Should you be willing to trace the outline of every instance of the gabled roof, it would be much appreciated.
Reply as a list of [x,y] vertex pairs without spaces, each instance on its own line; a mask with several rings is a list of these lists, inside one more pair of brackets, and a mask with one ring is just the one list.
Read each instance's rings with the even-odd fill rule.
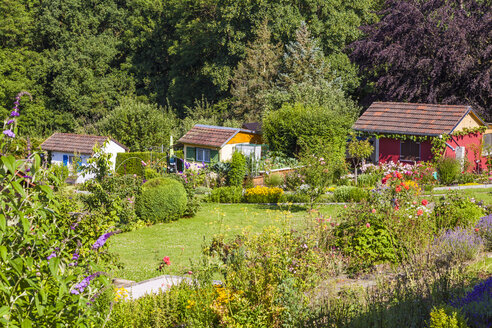
[[470,106],[462,105],[445,105],[391,102],[374,102],[362,115],[355,123],[352,128],[358,131],[414,135],[420,135],[437,136],[443,134],[449,134],[454,130],[465,116],[471,113],[480,121],[485,124],[473,111]]
[[255,131],[237,128],[215,126],[196,124],[193,128],[188,131],[185,135],[178,140],[178,143],[187,144],[197,145],[221,148],[222,147],[239,132],[251,133],[255,133]]
[[253,131],[256,133],[261,134],[262,132],[262,127],[261,122],[251,122],[249,123],[244,123],[242,126],[243,129],[245,129]]
[[[93,153],[92,149],[96,144],[102,146],[109,137],[102,136],[86,135],[75,134],[67,133],[55,133],[47,139],[40,145],[41,149],[49,151],[54,151],[70,153],[91,154]],[[127,152],[128,148],[112,138],[109,139],[114,142],[126,150]]]

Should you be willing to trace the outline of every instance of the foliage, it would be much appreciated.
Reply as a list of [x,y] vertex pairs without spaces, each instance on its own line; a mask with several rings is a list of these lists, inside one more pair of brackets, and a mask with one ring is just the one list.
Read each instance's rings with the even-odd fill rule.
[[490,214],[486,216],[481,218],[478,222],[475,227],[475,230],[479,236],[481,236],[484,241],[485,247],[487,251],[491,251],[492,249],[492,214]]
[[169,146],[170,137],[176,122],[176,118],[172,109],[168,108],[163,108],[156,105],[143,103],[133,99],[123,99],[118,106],[100,121],[98,123],[98,130],[104,135],[110,135],[136,153],[146,151],[150,148],[160,149],[161,145],[166,150]]
[[435,203],[433,214],[438,228],[451,229],[455,227],[469,227],[475,225],[479,219],[484,213],[482,209],[468,198],[455,192],[441,197]]
[[89,177],[93,177],[98,182],[100,182],[111,173],[111,160],[112,154],[103,150],[108,146],[109,141],[107,139],[102,146],[96,143],[93,148],[93,154],[87,161],[87,165],[82,168],[81,175],[89,175]]
[[461,167],[460,162],[453,158],[447,157],[439,160],[436,164],[436,169],[438,173],[439,180],[445,185],[449,185],[455,182],[458,178],[461,171]]
[[374,187],[378,184],[377,183],[381,181],[382,176],[378,174],[374,173],[370,174],[362,174],[358,176],[357,185],[360,187]]
[[[366,37],[350,45],[353,51],[351,57],[361,68],[366,77],[369,88],[374,82],[376,89],[375,97],[380,100],[428,103],[463,104],[470,105],[485,116],[491,115],[485,110],[490,107],[490,97],[486,96],[491,93],[490,67],[484,59],[488,56],[486,48],[490,19],[490,1],[446,1],[440,0],[424,1],[408,0],[402,1],[388,0],[382,10],[378,13],[381,19],[378,23],[362,27]],[[463,57],[468,59],[463,63]]]
[[285,175],[285,186],[286,190],[295,191],[304,183],[304,181],[301,174],[300,174],[298,170],[292,170]]
[[[0,267],[2,274],[0,293],[2,301],[0,322],[4,325],[29,327],[35,326],[68,326],[72,325],[89,326],[102,322],[105,310],[104,306],[96,310],[94,304],[100,303],[97,297],[109,280],[103,272],[109,258],[100,239],[104,236],[104,241],[112,234],[100,236],[108,226],[102,224],[102,220],[86,217],[75,219],[68,212],[75,210],[72,202],[55,194],[45,183],[49,173],[41,169],[39,156],[35,154],[25,160],[16,160],[11,156],[1,156],[0,176],[2,191],[0,195],[0,207],[4,210],[0,216]],[[29,175],[19,176],[19,172],[29,172]],[[86,281],[86,287],[90,284],[90,288],[82,287],[82,281]]]
[[282,174],[278,173],[271,173],[265,176],[264,177],[264,183],[269,187],[282,187],[284,184],[284,177]]
[[283,190],[281,188],[275,187],[255,186],[257,187],[247,189],[244,196],[247,203],[277,203],[283,194]]
[[212,202],[223,203],[237,203],[241,202],[243,194],[242,193],[242,187],[238,186],[231,186],[229,187],[221,187],[213,189],[210,195],[210,199]]
[[490,312],[490,307],[492,304],[492,277],[490,277],[474,286],[472,290],[463,297],[459,299],[453,300],[450,304],[454,307],[460,309],[464,315],[468,318],[468,322],[471,327],[483,328],[488,327],[492,324],[492,316]]
[[339,157],[341,160],[345,158],[345,152],[346,136],[353,121],[353,114],[347,114],[356,111],[354,106],[351,102],[346,100],[342,94],[338,92],[332,92],[325,98],[327,103],[326,106],[322,106],[304,105],[300,103],[292,104],[284,104],[280,109],[268,112],[263,119],[263,134],[266,138],[272,150],[279,151],[290,157],[292,157],[300,152],[302,146],[313,151],[322,145],[325,149],[324,153],[332,153],[332,157]]
[[115,168],[116,173],[123,175],[126,174],[135,174],[141,177],[145,177],[145,168],[155,166],[156,170],[157,169],[167,165],[165,158],[166,158],[166,153],[146,152],[126,152],[124,153],[118,153],[116,157]]
[[333,195],[336,202],[359,202],[368,198],[369,195],[367,191],[361,188],[353,186],[339,186],[341,187],[337,187],[333,192]]
[[461,313],[457,310],[453,308],[448,306],[443,306],[445,307],[433,308],[430,313],[430,317],[429,328],[469,328],[466,324],[466,320]]
[[156,178],[146,182],[142,187],[142,192],[136,201],[136,212],[139,217],[147,222],[165,222],[179,218],[185,213],[187,202],[187,197],[185,189],[182,184],[175,180],[170,178]]
[[242,186],[246,173],[246,160],[245,156],[241,153],[237,151],[233,153],[230,168],[228,172],[228,184],[231,186]]
[[280,63],[279,46],[274,46],[271,42],[271,33],[268,27],[268,22],[264,21],[257,31],[257,36],[254,42],[248,43],[245,53],[245,58],[239,62],[234,71],[232,81],[231,94],[234,98],[234,113],[240,117],[246,117],[250,120],[256,120],[260,119],[265,108],[266,104],[266,93],[272,88],[274,80],[278,73],[278,67]]
[[189,179],[186,173],[180,174],[167,174],[165,177],[174,179],[178,181],[183,185],[186,192],[187,198],[187,204],[186,209],[183,215],[187,217],[192,217],[196,214],[200,207],[200,200],[195,196],[196,192],[197,185],[194,176],[197,176],[197,174],[193,175],[191,172],[191,178]]
[[438,255],[447,260],[458,263],[462,263],[476,259],[483,249],[483,239],[470,229],[466,229],[459,227],[447,231],[433,241],[432,247]]

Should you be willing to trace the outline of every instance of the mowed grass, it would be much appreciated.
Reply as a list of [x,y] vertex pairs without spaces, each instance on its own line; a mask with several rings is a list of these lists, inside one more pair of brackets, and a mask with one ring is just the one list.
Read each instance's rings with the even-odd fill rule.
[[470,198],[474,198],[477,201],[482,201],[487,205],[492,205],[492,188],[471,188],[471,189],[449,190],[437,190],[432,193],[435,195],[448,194],[450,193],[457,192],[458,194],[465,195]]
[[[232,237],[245,231],[260,232],[266,227],[272,225],[295,229],[303,229],[308,225],[309,215],[305,207],[284,207],[243,204],[226,205],[218,204],[204,204],[195,217],[182,219],[167,223],[162,223],[113,236],[109,241],[110,251],[118,255],[123,268],[113,271],[115,277],[137,281],[141,281],[164,274],[176,274],[182,275],[191,269],[190,261],[198,261],[201,256],[203,246],[208,245],[212,239],[214,235],[222,234],[226,237]],[[319,211],[326,216],[335,215],[342,206],[334,205],[330,206],[322,206]],[[164,273],[157,271],[158,266],[164,256],[169,256],[172,264],[167,267]]]

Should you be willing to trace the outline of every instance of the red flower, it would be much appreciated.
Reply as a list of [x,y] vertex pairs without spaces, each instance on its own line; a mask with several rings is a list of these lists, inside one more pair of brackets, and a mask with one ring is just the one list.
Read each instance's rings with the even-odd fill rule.
[[409,188],[409,186],[408,185],[404,185],[404,187],[407,191]]
[[171,264],[170,259],[168,256],[166,256],[163,258],[163,262],[167,265],[170,265]]
[[395,190],[398,194],[401,190],[401,187],[399,186],[398,185],[395,189]]
[[475,228],[475,232],[478,232],[479,230],[479,228]]
[[369,228],[370,227],[370,223],[366,223],[366,227]]
[[420,208],[417,212],[417,216],[419,216],[423,214],[423,210],[421,209]]
[[422,201],[422,205],[427,206],[428,202],[426,199],[423,199]]
[[376,213],[376,209],[374,207],[372,210],[372,213]]
[[402,179],[402,177],[403,177],[401,173],[397,172],[396,175],[396,176],[398,179]]

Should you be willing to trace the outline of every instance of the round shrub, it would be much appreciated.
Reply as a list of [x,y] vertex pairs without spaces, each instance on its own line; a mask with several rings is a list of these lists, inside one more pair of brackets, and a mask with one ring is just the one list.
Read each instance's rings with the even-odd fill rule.
[[264,178],[264,183],[269,187],[281,187],[284,183],[284,176],[281,174],[277,173],[273,173],[268,175]]
[[469,227],[477,223],[477,222],[484,214],[483,209],[469,199],[457,193],[452,193],[438,199],[435,204],[433,214],[438,229],[452,229],[458,226],[463,227]]
[[451,184],[457,180],[460,174],[461,170],[461,166],[458,160],[451,158],[443,158],[437,162],[436,167],[438,174],[440,180],[442,184],[447,185]]
[[142,186],[142,192],[137,200],[136,207],[136,211],[140,218],[148,222],[165,222],[176,219],[182,216],[186,210],[187,204],[187,197],[185,189],[181,183],[171,178],[156,178],[148,181]]

